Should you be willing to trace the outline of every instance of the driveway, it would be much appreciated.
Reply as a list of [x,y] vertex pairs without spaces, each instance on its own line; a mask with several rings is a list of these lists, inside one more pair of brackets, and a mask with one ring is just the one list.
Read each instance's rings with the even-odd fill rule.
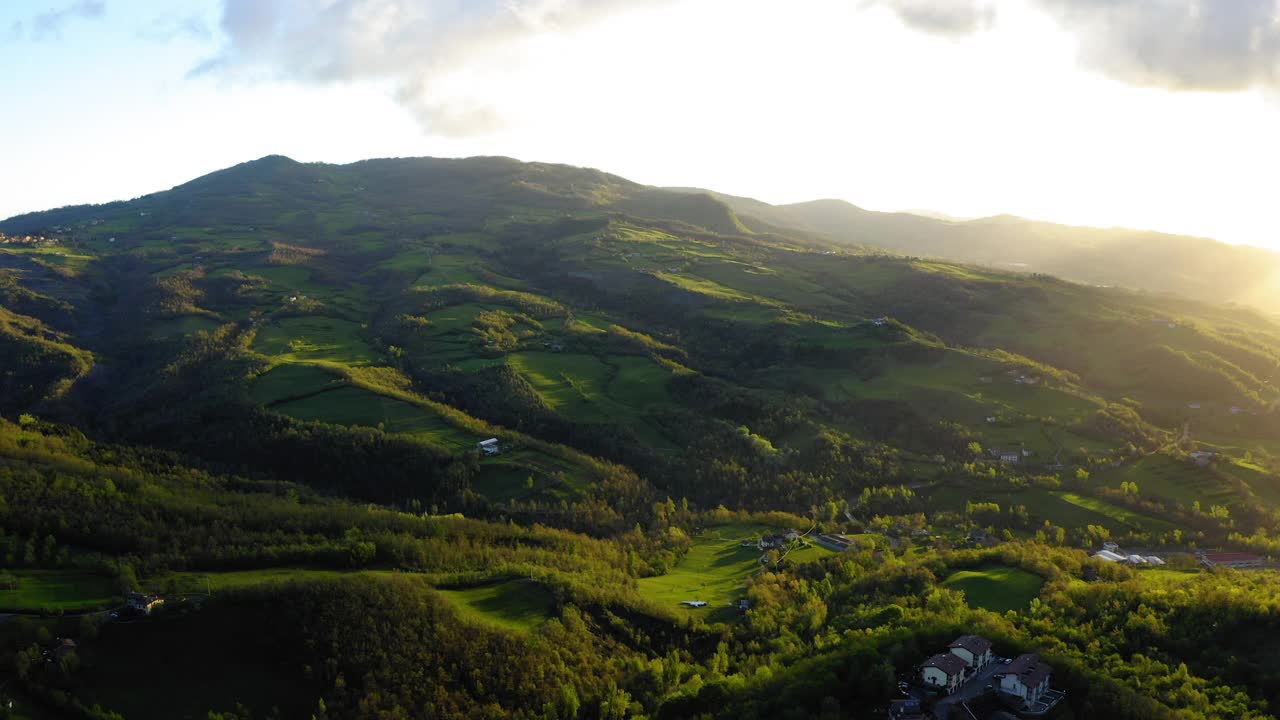
[[969,714],[964,708],[960,707],[960,703],[967,702],[982,696],[986,692],[985,687],[989,684],[995,685],[994,674],[1006,666],[998,658],[965,681],[955,693],[938,700],[933,710],[939,720],[970,720]]

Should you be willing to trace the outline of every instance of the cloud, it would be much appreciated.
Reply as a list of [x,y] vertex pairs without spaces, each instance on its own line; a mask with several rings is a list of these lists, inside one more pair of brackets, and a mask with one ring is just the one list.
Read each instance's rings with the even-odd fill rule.
[[153,19],[149,25],[138,30],[138,36],[147,40],[165,42],[184,36],[200,40],[206,40],[212,38],[212,32],[204,20],[198,15],[181,16],[175,15],[163,15]]
[[191,70],[191,76],[216,76],[241,81],[264,77],[320,85],[370,80],[391,82],[396,89],[394,96],[429,132],[457,136],[492,133],[504,126],[500,110],[483,100],[460,92],[450,76],[475,64],[517,63],[521,45],[543,34],[576,31],[631,6],[650,8],[658,3],[633,0],[383,0],[224,0],[220,26],[226,40],[218,53]]
[[[90,19],[102,17],[105,13],[105,0],[81,0],[60,9],[44,12],[36,15],[30,19],[30,38],[37,41],[59,37],[63,27],[68,21],[77,18],[85,18]],[[11,29],[11,33],[22,31],[22,23],[17,21]]]
[[960,35],[969,34],[989,28],[995,20],[996,11],[994,3],[987,0],[866,0],[862,7],[883,6],[894,11],[904,23],[915,29],[939,35]]
[[1254,87],[1280,88],[1280,3],[1275,0],[1035,0],[1078,40],[1080,64],[1128,84],[1180,90],[1234,91]]

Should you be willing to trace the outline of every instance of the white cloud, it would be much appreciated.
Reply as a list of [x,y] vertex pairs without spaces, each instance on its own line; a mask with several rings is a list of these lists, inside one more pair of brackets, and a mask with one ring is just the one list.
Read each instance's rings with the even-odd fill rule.
[[[220,52],[193,70],[193,75],[217,75],[238,79],[265,77],[315,84],[328,84],[368,80],[391,82],[395,96],[428,131],[439,135],[460,136],[489,133],[503,126],[502,111],[492,99],[461,90],[451,77],[482,65],[491,74],[505,74],[501,65],[514,72],[522,61],[525,44],[539,37],[579,31],[634,4],[625,0],[444,0],[436,3],[416,0],[225,0],[220,24],[226,40]],[[647,9],[665,4],[668,0],[643,4]]]

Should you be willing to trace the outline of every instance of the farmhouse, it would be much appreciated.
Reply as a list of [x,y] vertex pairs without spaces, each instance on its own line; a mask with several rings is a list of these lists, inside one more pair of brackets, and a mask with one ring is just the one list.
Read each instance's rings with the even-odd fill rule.
[[135,592],[131,592],[126,595],[126,606],[131,609],[139,611],[145,614],[149,614],[157,607],[164,604],[164,600],[156,596]]
[[1019,450],[992,450],[991,454],[1001,462],[1007,464],[1018,464],[1021,460],[1024,454]]
[[951,653],[934,655],[921,665],[921,676],[925,684],[942,690],[946,694],[950,694],[956,690],[963,680],[966,664],[963,659]]
[[1022,699],[1025,707],[1033,706],[1049,688],[1051,667],[1040,661],[1039,656],[1033,653],[1027,653],[1020,656],[1004,669],[995,674],[1000,680],[999,688],[1000,692]]
[[783,533],[765,535],[760,538],[757,544],[758,548],[762,550],[772,549],[785,547],[789,543],[799,539],[800,533],[794,529],[790,529]]
[[1189,459],[1201,467],[1208,466],[1216,455],[1216,453],[1209,451],[1193,451],[1188,454]]
[[1260,556],[1252,553],[1234,552],[1200,553],[1200,562],[1207,567],[1222,567],[1242,569],[1260,568],[1264,566],[1264,559]]
[[966,635],[958,638],[948,646],[951,654],[963,660],[969,670],[974,671],[980,670],[993,661],[992,648],[992,643],[984,637],[977,635]]
[[491,438],[478,442],[476,446],[477,451],[486,456],[498,455],[501,451],[498,438]]

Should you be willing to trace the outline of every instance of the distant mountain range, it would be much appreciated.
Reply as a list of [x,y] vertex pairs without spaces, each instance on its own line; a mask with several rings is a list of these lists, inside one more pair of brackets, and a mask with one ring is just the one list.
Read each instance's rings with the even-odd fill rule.
[[773,205],[754,199],[689,188],[673,188],[680,192],[705,193],[725,203],[750,227],[754,221],[779,228],[797,230],[842,243],[905,254],[932,257],[1020,271],[1044,273],[1084,283],[1176,294],[1208,302],[1249,304],[1272,313],[1280,309],[1277,283],[1280,279],[1280,254],[1256,247],[1233,245],[1205,238],[1119,228],[1106,229],[1070,226],[1004,215],[970,220],[951,220],[917,213],[869,211],[842,200],[827,199],[786,205]]

